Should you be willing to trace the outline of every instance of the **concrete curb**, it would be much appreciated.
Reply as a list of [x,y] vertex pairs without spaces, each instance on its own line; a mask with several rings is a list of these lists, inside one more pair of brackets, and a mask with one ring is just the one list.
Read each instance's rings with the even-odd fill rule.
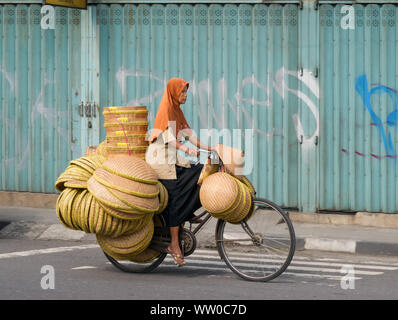
[[365,212],[358,212],[354,214],[331,214],[296,212],[289,212],[288,215],[292,222],[297,222],[317,224],[347,225],[351,225],[371,227],[384,228],[389,228],[398,229],[398,214],[373,213]]
[[398,256],[398,245],[395,243],[368,241],[346,239],[339,239],[317,238],[310,237],[308,238],[298,238],[296,241],[296,250],[313,250],[333,252],[349,253],[353,254],[372,255]]

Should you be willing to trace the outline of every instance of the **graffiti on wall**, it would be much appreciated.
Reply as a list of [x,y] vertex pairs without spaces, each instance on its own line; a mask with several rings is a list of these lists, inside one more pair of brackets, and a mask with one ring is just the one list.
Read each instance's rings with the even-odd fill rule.
[[[383,144],[386,156],[377,155],[371,152],[370,156],[377,159],[388,158],[398,158],[395,150],[390,128],[394,128],[398,127],[398,91],[392,88],[382,85],[377,84],[370,88],[366,75],[360,75],[356,80],[355,88],[361,98],[364,105],[371,117],[372,121],[371,125],[377,129]],[[388,113],[385,119],[381,118],[377,112],[376,106],[372,103],[371,99],[373,95],[379,95],[382,94],[386,94],[392,103],[394,111]],[[355,154],[361,156],[367,156],[364,154],[355,150]],[[347,149],[342,149],[343,152],[348,153]]]

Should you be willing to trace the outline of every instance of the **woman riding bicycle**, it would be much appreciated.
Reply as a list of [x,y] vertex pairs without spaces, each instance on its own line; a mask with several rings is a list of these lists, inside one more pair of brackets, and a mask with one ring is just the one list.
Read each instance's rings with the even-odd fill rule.
[[159,106],[149,141],[150,145],[146,154],[146,160],[157,173],[160,182],[166,187],[169,197],[168,205],[163,213],[167,226],[170,227],[171,241],[170,245],[167,250],[172,256],[176,265],[181,266],[186,265],[181,251],[178,238],[180,225],[185,221],[191,220],[194,216],[194,212],[201,207],[199,196],[200,187],[197,182],[203,167],[203,164],[191,164],[190,160],[178,154],[178,150],[192,157],[199,157],[199,149],[190,148],[182,143],[184,139],[189,141],[198,148],[212,151],[213,148],[201,143],[194,134],[187,122],[181,109],[181,105],[186,102],[189,83],[179,78],[173,78],[168,83]]

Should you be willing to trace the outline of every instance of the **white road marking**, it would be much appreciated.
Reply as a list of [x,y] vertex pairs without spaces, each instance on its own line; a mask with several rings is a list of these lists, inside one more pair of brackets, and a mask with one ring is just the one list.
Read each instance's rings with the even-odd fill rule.
[[[320,272],[325,273],[336,273],[341,274],[341,269],[329,268],[304,267],[290,265],[287,270],[310,271]],[[261,268],[265,270],[270,269],[275,266],[269,264],[261,265],[254,263],[250,263],[240,262],[235,264],[238,266],[245,267],[254,267]],[[186,258],[188,264],[190,260],[193,262],[191,263],[200,264],[225,265],[225,263],[220,261],[213,261],[209,262],[208,260],[194,260]],[[378,275],[383,274],[383,272],[367,271],[359,270],[355,270],[355,274],[362,275]]]
[[94,248],[99,248],[99,244],[92,244],[88,245],[73,246],[67,247],[59,247],[44,249],[40,249],[24,251],[6,253],[0,254],[0,259],[12,258],[19,257],[24,257],[38,255],[43,254],[47,254],[63,252],[78,250],[82,250]]
[[[293,260],[290,265],[312,265],[316,266],[337,267],[341,267],[349,265],[356,269],[362,269],[385,270],[390,270],[388,271],[398,270],[398,266],[396,267],[387,266],[379,265],[355,264],[347,263],[333,263],[313,261],[297,261]],[[263,259],[247,257],[243,257],[236,255],[232,257],[234,261],[251,262],[274,263],[283,263],[284,260],[280,259]],[[201,254],[196,256],[198,257],[220,259],[218,256]]]
[[92,266],[83,266],[79,267],[71,268],[71,270],[78,270],[91,269],[95,269],[98,267]]

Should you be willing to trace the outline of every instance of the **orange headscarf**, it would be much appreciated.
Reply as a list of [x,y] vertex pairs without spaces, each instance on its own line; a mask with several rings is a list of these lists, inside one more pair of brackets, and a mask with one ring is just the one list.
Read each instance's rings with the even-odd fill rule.
[[[151,143],[165,130],[169,127],[169,122],[171,122],[170,124],[176,137],[177,137],[180,130],[187,128],[189,128],[189,126],[182,111],[180,107],[179,98],[181,93],[184,88],[189,86],[189,83],[180,78],[173,78],[169,80],[161,101],[159,107],[155,120],[149,143]],[[173,127],[174,123],[175,121],[175,128]]]

